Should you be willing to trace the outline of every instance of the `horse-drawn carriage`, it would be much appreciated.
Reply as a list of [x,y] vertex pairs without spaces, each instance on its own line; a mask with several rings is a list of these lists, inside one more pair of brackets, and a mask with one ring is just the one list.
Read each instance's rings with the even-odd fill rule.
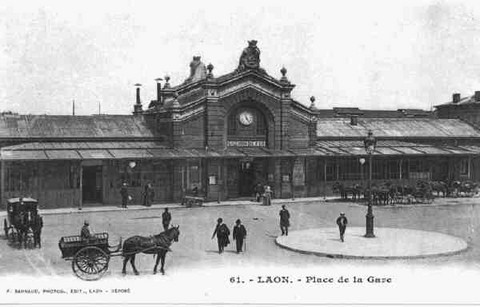
[[120,249],[121,243],[117,246],[113,248],[108,244],[108,233],[98,233],[88,239],[84,239],[79,236],[67,236],[60,238],[59,245],[63,259],[72,261],[72,271],[80,278],[86,280],[96,280],[102,277],[107,271],[110,257],[116,255]]
[[62,255],[62,258],[68,261],[72,261],[72,270],[78,278],[89,281],[98,280],[108,271],[110,257],[123,256],[123,268],[122,273],[126,275],[126,265],[129,260],[131,264],[134,272],[138,276],[138,272],[135,266],[135,255],[139,253],[152,254],[156,255],[157,259],[154,268],[154,273],[156,273],[159,260],[161,260],[161,273],[164,273],[164,263],[166,253],[170,250],[169,247],[173,241],[178,241],[179,231],[179,226],[169,229],[159,234],[148,237],[134,236],[127,239],[123,244],[121,238],[118,245],[114,246],[110,246],[108,240],[110,236],[106,232],[94,234],[88,238],[84,238],[79,235],[69,236],[65,236],[61,238],[58,245]]
[[7,216],[4,220],[4,229],[5,237],[12,243],[18,243],[26,247],[32,247],[37,246],[41,247],[41,230],[43,226],[43,219],[38,213],[38,201],[32,198],[23,198],[12,198],[7,200],[6,206]]
[[344,186],[342,183],[336,182],[333,187],[333,191],[340,194],[342,200],[348,200],[350,196],[352,201],[363,200],[368,200],[371,194],[372,205],[402,204],[425,203],[432,203],[434,199],[433,190],[431,185],[429,182],[419,181],[414,185],[397,185],[387,182],[380,184],[372,184],[371,190],[367,188],[363,188],[360,184],[355,184],[351,186]]

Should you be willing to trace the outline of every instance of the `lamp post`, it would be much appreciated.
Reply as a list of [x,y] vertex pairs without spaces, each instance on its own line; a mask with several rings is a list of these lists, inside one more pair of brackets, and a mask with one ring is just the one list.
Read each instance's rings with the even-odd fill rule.
[[372,209],[372,191],[371,187],[372,177],[372,155],[375,150],[376,142],[375,136],[374,138],[373,133],[370,129],[367,136],[364,140],[364,146],[369,159],[369,174],[368,187],[369,191],[368,204],[368,208],[366,218],[366,232],[365,237],[370,238],[375,238],[374,231],[374,217]]

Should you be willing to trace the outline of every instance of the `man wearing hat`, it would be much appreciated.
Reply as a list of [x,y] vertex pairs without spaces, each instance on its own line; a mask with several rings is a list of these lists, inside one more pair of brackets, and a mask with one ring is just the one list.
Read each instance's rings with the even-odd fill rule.
[[172,217],[167,207],[162,214],[162,222],[164,230],[165,231],[167,231],[169,227],[169,225],[171,221]]
[[288,228],[290,225],[289,220],[290,216],[289,212],[285,207],[285,205],[282,205],[282,208],[279,213],[280,217],[280,226],[282,234],[288,236]]
[[241,224],[241,220],[237,218],[236,223],[236,224],[233,229],[233,238],[236,242],[236,249],[237,253],[242,252],[243,244],[245,238],[247,234],[246,228]]
[[222,218],[218,218],[216,227],[212,236],[213,240],[216,234],[217,237],[219,253],[223,252],[225,247],[230,243],[229,239],[230,231],[227,226],[223,223],[223,219]]
[[92,236],[91,230],[90,230],[88,221],[85,220],[84,223],[83,227],[82,227],[80,235],[82,240],[89,240]]
[[340,239],[343,243],[344,241],[344,235],[348,222],[347,218],[345,217],[345,213],[343,212],[341,212],[339,217],[337,218],[336,222],[339,228],[340,235]]
[[120,191],[122,202],[122,208],[127,208],[128,196],[129,198],[127,184],[128,183],[124,182],[123,183],[121,187]]

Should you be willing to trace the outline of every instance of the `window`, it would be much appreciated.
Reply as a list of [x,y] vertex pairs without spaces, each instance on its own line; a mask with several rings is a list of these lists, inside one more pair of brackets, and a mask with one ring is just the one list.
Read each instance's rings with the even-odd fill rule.
[[409,179],[425,180],[429,180],[431,176],[429,166],[426,162],[426,161],[419,159],[413,159],[409,160]]
[[469,171],[470,165],[468,157],[460,160],[460,175],[464,176],[468,176],[469,175]]
[[326,167],[326,181],[333,181],[337,180],[337,164],[334,162],[327,162]]
[[236,112],[232,112],[229,117],[228,120],[228,135],[236,135],[237,131],[237,123]]
[[256,113],[256,118],[257,118],[256,122],[257,124],[256,131],[257,135],[265,135],[266,133],[266,124],[265,119],[262,113],[258,111]]

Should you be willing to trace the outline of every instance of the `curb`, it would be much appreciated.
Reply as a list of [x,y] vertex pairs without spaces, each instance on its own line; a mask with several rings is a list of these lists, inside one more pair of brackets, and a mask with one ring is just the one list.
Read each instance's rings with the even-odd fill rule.
[[[456,250],[448,251],[442,251],[425,254],[411,255],[403,255],[382,256],[358,255],[344,254],[336,253],[336,251],[316,251],[301,249],[283,244],[277,240],[282,236],[277,236],[275,239],[275,244],[281,248],[302,254],[311,255],[336,259],[379,260],[394,260],[417,259],[422,259],[440,257],[451,256],[460,254],[469,250],[473,247],[471,243],[467,240],[462,239],[462,238],[450,235],[446,235],[454,238],[459,239],[465,243],[465,247]],[[429,231],[410,229],[416,231],[428,232]],[[391,227],[389,227],[382,227],[387,229]],[[411,230],[406,228],[405,228],[405,230]]]
[[[178,204],[159,204],[148,207],[137,205],[126,208],[123,208],[119,206],[98,207],[83,207],[81,211],[77,208],[68,208],[46,209],[40,209],[39,212],[42,215],[58,215],[67,214],[98,213],[109,212],[132,211],[141,211],[145,210],[156,211],[167,208],[172,209],[189,209],[202,208],[235,206],[246,205],[255,205],[264,206],[260,203],[246,200],[247,201],[237,201],[229,202],[227,201],[218,203],[216,202],[207,202],[202,205],[204,206],[188,207]],[[278,199],[272,200],[272,205],[276,205],[288,203],[288,204],[303,203],[311,203],[315,202],[326,203],[325,199],[323,197],[319,198],[307,198],[285,199]],[[0,211],[0,217],[6,216],[6,211]]]
[[471,249],[469,242],[466,248],[455,251],[435,254],[432,254],[413,256],[358,256],[338,254],[317,252],[301,250],[283,245],[277,242],[275,238],[275,244],[280,247],[288,250],[303,254],[336,259],[364,260],[389,260],[422,259],[440,257],[450,256],[460,254],[467,251],[467,250]]

